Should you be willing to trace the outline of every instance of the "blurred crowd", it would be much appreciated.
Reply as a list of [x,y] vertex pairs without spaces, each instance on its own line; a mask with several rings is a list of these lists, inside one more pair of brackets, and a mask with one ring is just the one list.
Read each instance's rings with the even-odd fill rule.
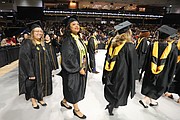
[[[98,34],[96,37],[98,41],[98,43],[107,44],[108,39],[114,34],[114,26],[117,24],[105,24],[90,22],[80,22],[81,30],[81,36],[86,44],[88,40],[88,39],[91,35],[92,30],[96,30]],[[24,39],[26,39],[30,33],[29,32],[27,29],[25,29],[16,35],[10,36],[3,35],[3,32],[1,27],[0,36],[0,46],[7,46],[20,45]],[[64,28],[62,22],[63,21],[57,22],[51,22],[47,21],[49,22],[43,22],[42,25],[44,29],[45,33],[49,34],[52,40],[53,39],[58,41],[56,42],[59,42],[63,34]],[[133,34],[133,41],[136,41],[140,32],[141,29],[149,30],[150,33],[149,38],[151,40],[155,39],[156,33],[157,28],[161,26],[159,25],[153,24],[149,24],[141,25],[133,24],[132,30]],[[180,27],[177,25],[170,25],[173,27],[177,29],[179,29]],[[18,24],[16,24],[21,26],[21,30],[23,27],[23,25]],[[25,22],[24,24],[26,24]]]

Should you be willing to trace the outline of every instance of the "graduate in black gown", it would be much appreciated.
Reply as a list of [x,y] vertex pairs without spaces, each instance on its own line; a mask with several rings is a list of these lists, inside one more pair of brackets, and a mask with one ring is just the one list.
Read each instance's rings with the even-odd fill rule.
[[34,109],[39,109],[39,105],[36,103],[38,102],[43,106],[44,106],[48,105],[44,102],[43,98],[52,94],[52,88],[51,69],[51,65],[49,61],[49,57],[46,49],[44,43],[44,36],[42,28],[37,24],[33,24],[31,28],[31,35],[30,39],[28,39],[24,40],[20,48],[19,55],[19,95],[24,94],[25,94],[26,101],[27,100],[31,99],[32,105]]
[[136,43],[137,43],[136,46],[136,48],[138,56],[138,66],[139,70],[142,68],[145,58],[147,52],[148,44],[149,44],[148,37],[150,36],[150,32],[147,30],[141,30],[139,36],[139,37]]
[[135,49],[135,46],[132,41],[132,32],[130,28],[131,24],[128,20],[114,27],[117,31],[115,37],[113,38],[106,55],[103,73],[102,81],[104,85],[104,95],[105,99],[110,103],[106,106],[106,109],[108,109],[109,115],[113,115],[113,109],[118,107],[119,106],[123,106],[127,105],[127,102],[129,94],[131,93],[131,98],[133,98],[135,94],[135,80],[137,80],[139,76],[138,75],[138,62],[137,53]]
[[108,36],[109,36],[107,43],[106,41],[105,49],[109,49],[109,47],[111,43],[112,39],[115,35],[115,31],[110,31]]
[[144,75],[141,92],[145,97],[141,100],[138,102],[143,105],[144,108],[148,108],[148,104],[151,106],[157,106],[158,104],[157,99],[162,96],[162,94],[166,92],[168,87],[171,83],[174,75],[175,73],[177,58],[178,54],[178,50],[175,44],[170,39],[170,35],[176,34],[177,30],[166,25],[164,25],[157,29],[157,30],[159,34],[158,41],[156,41],[149,46],[148,49],[147,55],[145,59],[144,66],[143,64],[142,73],[143,71],[145,72]]
[[55,50],[55,48],[52,44],[49,34],[45,34],[45,45],[50,57],[50,59],[52,66],[52,70],[55,70],[59,68],[58,65],[57,58]]
[[93,34],[89,37],[87,49],[88,49],[89,56],[90,66],[92,73],[97,73],[95,74],[99,73],[96,69],[96,67],[95,54],[98,47],[97,38],[96,37],[98,34],[96,30],[95,29],[91,31],[91,34]]
[[178,57],[176,69],[175,76],[169,88],[168,87],[168,91],[165,95],[172,99],[173,99],[173,97],[172,93],[178,94],[179,98],[177,101],[179,104],[180,102],[180,38],[177,43],[178,53]]
[[63,92],[64,98],[61,102],[61,106],[62,106],[68,109],[72,109],[72,107],[66,103],[68,102],[72,104],[73,104],[74,109],[73,110],[74,115],[82,119],[85,119],[86,117],[80,110],[78,106],[78,102],[84,99],[85,95],[86,86],[87,78],[87,53],[87,49],[85,45],[79,35],[80,29],[79,21],[77,20],[76,16],[71,16],[64,19],[64,23],[66,28],[62,39],[61,54],[62,59],[61,64],[62,69],[60,75],[62,76],[63,84]]

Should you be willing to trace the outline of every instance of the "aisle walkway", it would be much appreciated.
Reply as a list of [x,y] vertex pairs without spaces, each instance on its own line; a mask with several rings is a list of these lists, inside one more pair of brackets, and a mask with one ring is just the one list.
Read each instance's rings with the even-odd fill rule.
[[[149,107],[148,109],[144,109],[138,102],[143,96],[141,96],[140,91],[141,84],[137,80],[136,85],[137,89],[136,90],[136,94],[134,98],[129,100],[128,105],[114,110],[114,116],[109,116],[107,110],[103,110],[107,104],[106,100],[104,99],[103,92],[103,86],[101,82],[102,70],[103,64],[104,62],[105,50],[99,50],[96,56],[97,68],[100,73],[96,74],[89,73],[86,94],[85,99],[79,103],[81,110],[87,116],[87,120],[180,120],[180,105],[175,102],[179,96],[175,95],[175,101],[165,97],[161,97],[159,100],[159,107]],[[40,109],[38,110],[33,109],[30,101],[26,101],[24,98],[24,95],[19,96],[18,93],[18,61],[11,64],[0,69],[0,120],[80,120],[72,114],[72,110],[67,110],[61,107],[59,103],[62,98],[63,98],[62,93],[62,82],[61,77],[56,75],[53,79],[53,85],[54,89],[52,95],[44,98],[48,105],[49,106],[45,107],[40,106]],[[2,72],[7,71],[4,73]]]

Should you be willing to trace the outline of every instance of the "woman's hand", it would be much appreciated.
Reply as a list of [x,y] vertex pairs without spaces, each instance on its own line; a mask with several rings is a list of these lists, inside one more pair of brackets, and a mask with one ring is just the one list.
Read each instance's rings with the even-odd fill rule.
[[81,75],[85,75],[86,73],[84,69],[85,68],[81,68],[80,73]]

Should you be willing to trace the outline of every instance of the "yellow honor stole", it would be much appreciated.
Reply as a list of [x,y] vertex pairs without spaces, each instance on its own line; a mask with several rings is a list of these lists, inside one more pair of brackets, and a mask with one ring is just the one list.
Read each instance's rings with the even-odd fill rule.
[[85,46],[82,41],[81,43],[80,41],[80,37],[79,36],[72,33],[71,34],[71,35],[74,39],[76,42],[77,46],[79,50],[80,56],[80,67],[85,67],[84,64],[85,64],[83,60],[87,57],[86,55],[87,51]]
[[[151,66],[151,70],[153,74],[159,74],[163,69],[165,65],[166,60],[171,50],[172,46],[172,42],[168,42],[168,45],[163,52],[159,60],[158,57],[158,41],[157,41],[155,42],[154,43],[152,53],[152,59]],[[158,65],[159,63],[159,67]]]
[[180,62],[180,39],[177,44],[178,52],[178,58],[177,63]]
[[114,48],[113,47],[111,43],[111,45],[109,49],[109,50],[106,62],[105,63],[105,70],[110,71],[112,71],[115,65],[116,60],[116,56],[117,56],[119,52],[125,44],[126,42],[125,40],[122,44]]
[[98,47],[98,42],[95,36],[93,35],[88,39],[91,39],[91,37],[94,38],[94,44],[96,50]]
[[137,46],[134,48],[137,49],[144,38],[143,36],[141,39],[140,37],[137,41]]

